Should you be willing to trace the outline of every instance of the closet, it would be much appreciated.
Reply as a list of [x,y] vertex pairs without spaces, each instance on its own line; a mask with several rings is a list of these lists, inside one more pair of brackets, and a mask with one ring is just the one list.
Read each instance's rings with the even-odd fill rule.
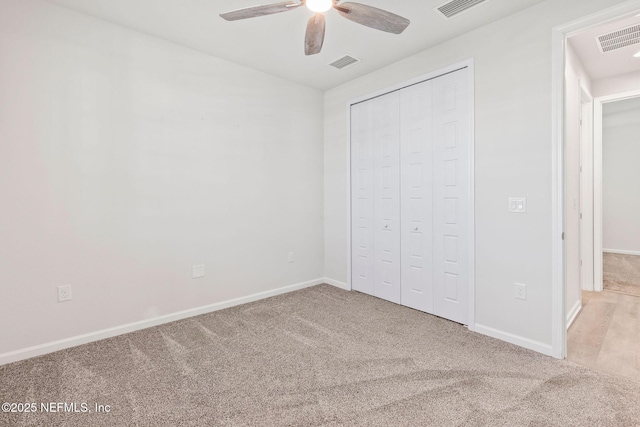
[[352,105],[351,110],[351,279],[352,289],[464,324],[468,322],[469,289],[471,278],[472,233],[471,184],[472,175],[471,126],[471,110],[467,67],[459,70]]

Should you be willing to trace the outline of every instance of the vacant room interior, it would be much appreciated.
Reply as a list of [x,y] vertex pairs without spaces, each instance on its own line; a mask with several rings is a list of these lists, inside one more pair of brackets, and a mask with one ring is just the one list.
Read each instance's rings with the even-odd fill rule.
[[[617,90],[599,94],[596,78],[586,82],[569,36],[621,19],[640,19],[640,0],[451,0],[333,2],[293,0],[254,9],[256,0],[0,0],[0,301],[0,425],[636,425],[640,417],[640,378],[586,364],[590,349],[578,351],[584,360],[572,360],[571,329],[585,318],[591,302],[609,293],[598,291],[596,269],[585,284],[580,262],[580,177],[575,181],[576,117],[583,85],[593,99],[634,90],[640,71],[606,84]],[[635,322],[626,328],[637,335],[638,311],[625,299],[624,309]],[[600,342],[599,330],[585,335]]]

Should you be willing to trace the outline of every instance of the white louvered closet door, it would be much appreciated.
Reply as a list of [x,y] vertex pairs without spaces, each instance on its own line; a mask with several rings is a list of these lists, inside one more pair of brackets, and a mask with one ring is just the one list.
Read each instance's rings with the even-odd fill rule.
[[434,178],[433,204],[434,222],[433,232],[434,262],[434,314],[464,324],[468,324],[469,284],[471,275],[470,266],[470,252],[471,190],[470,185],[471,175],[471,146],[470,109],[468,89],[468,72],[467,68],[433,79],[433,116]]

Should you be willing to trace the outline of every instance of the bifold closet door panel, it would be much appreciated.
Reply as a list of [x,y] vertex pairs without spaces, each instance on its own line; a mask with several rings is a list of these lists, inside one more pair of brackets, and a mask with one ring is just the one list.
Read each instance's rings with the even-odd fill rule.
[[374,238],[375,263],[374,282],[375,296],[396,303],[401,303],[401,295],[400,280],[401,276],[400,261],[400,138],[399,130],[400,114],[399,100],[400,94],[396,91],[373,99],[374,181]]
[[433,297],[432,238],[433,208],[432,204],[433,190],[432,166],[433,150],[431,138],[432,130],[432,82],[428,81],[400,90],[401,144],[401,273],[402,277],[401,292],[401,304],[426,312],[433,313]]
[[373,119],[373,102],[365,102],[351,106],[351,251],[352,289],[374,296],[374,271],[375,265],[374,242],[374,168]]
[[351,239],[352,289],[465,324],[468,322],[470,268],[471,182],[471,129],[468,70],[463,69],[351,106]]
[[434,314],[463,324],[467,324],[469,297],[468,299],[470,274],[469,267],[470,191],[471,155],[470,144],[471,138],[469,97],[468,90],[468,71],[466,68],[432,80],[433,98],[433,130],[432,135],[434,150],[433,224],[434,262]]

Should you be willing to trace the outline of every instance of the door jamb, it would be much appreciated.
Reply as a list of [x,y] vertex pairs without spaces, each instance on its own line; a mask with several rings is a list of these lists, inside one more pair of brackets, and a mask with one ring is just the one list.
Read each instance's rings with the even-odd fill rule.
[[[580,208],[582,216],[580,224],[580,251],[582,264],[580,268],[580,290],[594,291],[594,272],[593,249],[594,227],[593,228],[594,208],[594,151],[594,98],[580,80],[580,103],[582,124],[580,130],[580,192],[581,204]],[[582,115],[587,110],[587,116]]]

